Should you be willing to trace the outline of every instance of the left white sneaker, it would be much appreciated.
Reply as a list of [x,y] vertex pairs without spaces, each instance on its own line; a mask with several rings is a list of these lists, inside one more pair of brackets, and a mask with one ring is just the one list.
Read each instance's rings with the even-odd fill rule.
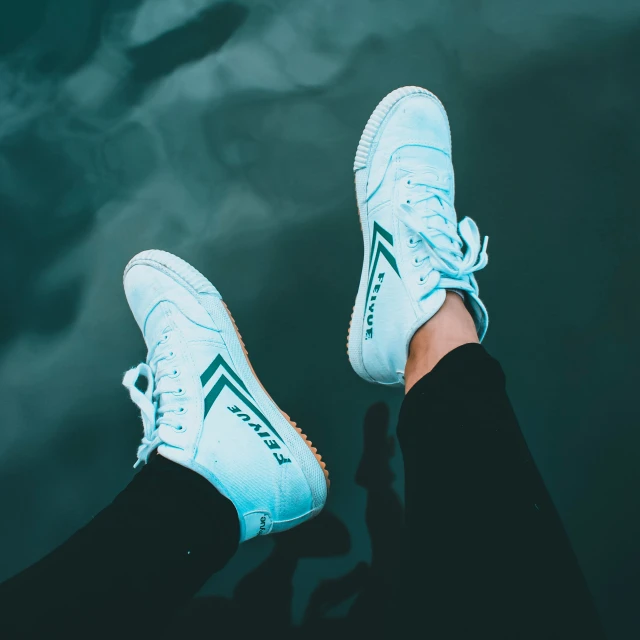
[[[202,475],[236,506],[240,524],[240,541],[289,529],[317,515],[325,504],[329,482],[325,464],[300,429],[280,410],[261,385],[252,368],[234,322],[218,291],[206,278],[184,261],[166,252],[153,250],[138,254],[127,265],[124,276],[124,286],[129,305],[144,336],[148,349],[147,361],[125,374],[123,383],[129,390],[132,399],[141,409],[144,433],[136,465],[146,461],[153,451]],[[140,377],[147,380],[145,391],[138,387]]]
[[429,320],[443,305],[447,290],[458,290],[463,296],[474,319],[480,342],[484,337],[488,324],[488,314],[480,298],[474,273],[487,265],[487,238],[481,243],[478,227],[469,217],[458,224],[454,204],[454,176],[451,158],[451,140],[448,119],[443,106],[433,93],[419,87],[404,87],[394,91],[381,101],[370,118],[359,143],[354,166],[357,199],[364,242],[364,262],[348,338],[348,355],[353,368],[365,380],[391,386],[402,386],[410,342],[417,329]]

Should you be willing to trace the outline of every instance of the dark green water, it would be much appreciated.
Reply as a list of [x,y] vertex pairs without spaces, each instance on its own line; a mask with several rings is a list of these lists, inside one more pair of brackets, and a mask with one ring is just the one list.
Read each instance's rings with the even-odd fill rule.
[[[206,0],[73,0],[4,2],[0,6],[0,403],[4,410],[0,435],[0,580],[10,576],[56,546],[109,501],[131,478],[141,426],[120,382],[121,373],[144,357],[143,344],[122,293],[121,274],[128,259],[141,249],[160,248],[179,254],[206,274],[220,290],[234,314],[261,379],[279,404],[309,432],[330,465],[334,489],[329,507],[351,533],[351,550],[347,555],[300,561],[294,580],[293,616],[299,620],[319,580],[342,576],[371,553],[364,513],[366,492],[353,481],[363,446],[362,424],[367,407],[382,399],[395,417],[403,396],[362,383],[352,372],[345,354],[346,332],[361,267],[361,237],[356,215],[351,168],[360,132],[380,98],[399,85],[418,84],[435,91],[446,104],[452,124],[459,215],[472,215],[489,241],[490,265],[478,278],[493,321],[485,344],[507,370],[511,395],[530,447],[561,513],[611,639],[636,638],[640,632],[640,434],[638,412],[640,228],[637,199],[640,152],[640,3],[628,1],[581,0],[436,2],[431,0],[276,0],[227,5]],[[249,543],[205,591],[230,596],[235,582],[270,554],[271,540]],[[402,491],[399,455],[395,456],[396,490]]]

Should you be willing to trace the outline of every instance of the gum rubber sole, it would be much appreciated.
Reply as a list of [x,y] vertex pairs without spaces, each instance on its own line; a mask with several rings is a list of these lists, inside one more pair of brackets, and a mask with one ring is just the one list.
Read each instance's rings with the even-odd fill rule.
[[298,433],[314,455],[321,467],[324,473],[328,490],[330,485],[329,473],[326,467],[326,463],[322,460],[322,456],[317,452],[317,448],[313,447],[312,443],[297,424],[291,420],[290,416],[281,410],[264,387],[256,374],[250,361],[246,347],[234,319],[225,302],[221,301],[227,312],[235,330],[239,341],[242,347],[247,362],[256,380],[260,385],[265,393],[278,409],[283,416]]
[[[174,273],[183,281],[197,298],[197,294],[205,292],[214,293],[218,296],[220,295],[216,288],[198,271],[182,259],[167,252],[159,250],[150,250],[137,255],[129,263],[125,269],[124,277],[133,264],[158,263],[165,268]],[[257,376],[249,359],[248,352],[240,334],[236,322],[223,299],[219,297],[222,303],[234,329],[243,351],[247,363],[254,377],[266,395],[293,429],[297,432],[313,454],[324,473],[327,489],[330,487],[329,473],[321,456],[311,442],[289,415],[282,411],[271,397]]]

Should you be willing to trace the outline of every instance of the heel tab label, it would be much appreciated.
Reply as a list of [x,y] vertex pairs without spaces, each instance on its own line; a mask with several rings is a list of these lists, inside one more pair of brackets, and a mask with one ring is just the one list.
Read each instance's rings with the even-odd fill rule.
[[265,511],[256,511],[245,514],[244,518],[245,524],[245,538],[248,539],[269,534],[273,527],[273,522],[270,513]]

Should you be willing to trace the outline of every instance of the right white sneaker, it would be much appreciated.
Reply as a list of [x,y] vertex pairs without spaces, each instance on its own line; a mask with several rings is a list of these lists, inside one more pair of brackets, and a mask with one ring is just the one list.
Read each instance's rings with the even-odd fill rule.
[[[325,504],[329,482],[325,464],[300,429],[280,410],[261,385],[252,368],[234,322],[219,293],[208,280],[186,262],[166,252],[152,250],[138,254],[127,265],[124,276],[124,287],[129,304],[148,346],[148,360],[126,374],[123,381],[142,414],[144,437],[138,451],[138,463],[145,462],[153,451],[202,475],[236,506],[240,523],[240,541],[289,529],[317,515]],[[138,387],[140,377],[148,379],[145,391]]]
[[419,87],[405,87],[396,90],[383,99],[370,118],[359,143],[354,166],[357,199],[364,240],[364,262],[348,338],[348,353],[352,368],[365,380],[391,386],[402,386],[410,342],[415,332],[442,307],[448,290],[459,290],[474,319],[480,342],[484,337],[488,324],[488,314],[480,298],[474,273],[487,265],[487,237],[482,244],[477,226],[469,217],[458,224],[454,204],[454,176],[451,158],[451,139],[447,115],[440,101],[430,92]]

